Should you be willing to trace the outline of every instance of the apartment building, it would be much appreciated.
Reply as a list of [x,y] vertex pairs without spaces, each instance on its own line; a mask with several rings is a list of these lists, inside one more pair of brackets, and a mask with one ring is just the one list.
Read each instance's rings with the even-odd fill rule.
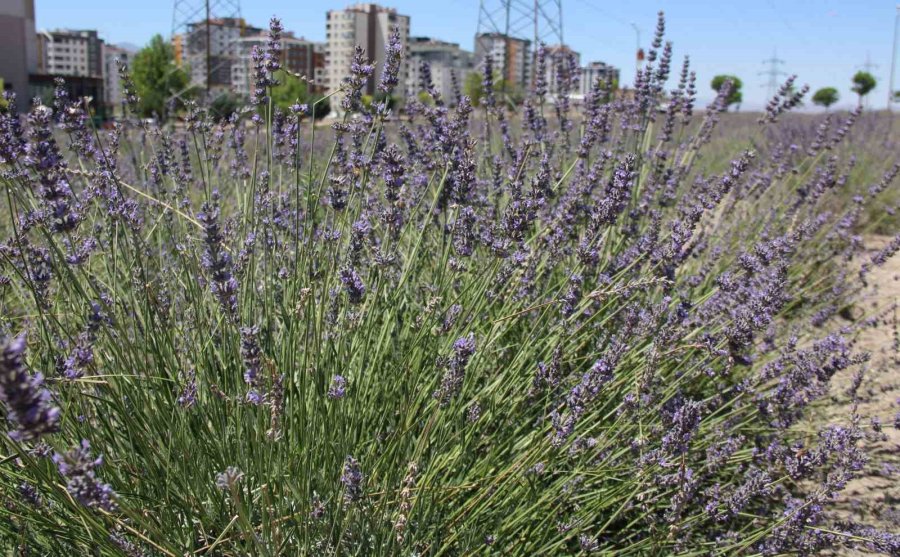
[[433,84],[438,93],[446,100],[452,100],[454,95],[453,86],[454,75],[461,90],[466,78],[474,69],[474,53],[461,49],[459,43],[452,43],[426,37],[412,37],[409,42],[408,57],[408,77],[406,85],[406,93],[410,96],[417,95],[423,90],[421,71],[423,63],[428,63],[430,70]]
[[[324,86],[320,84],[324,80],[326,44],[295,37],[291,32],[284,32],[281,41],[281,66],[292,73],[301,75],[313,80],[312,91],[317,92],[324,91]],[[264,50],[269,39],[267,32],[251,36],[242,37],[236,40],[237,61],[232,67],[232,88],[238,95],[249,96],[252,91],[254,76],[254,63],[252,59],[252,53],[254,46]]]
[[86,77],[101,78],[103,74],[103,49],[104,41],[100,39],[96,30],[76,30],[59,29],[50,31],[40,31],[37,35],[38,59],[38,73],[56,76]]
[[[405,52],[409,41],[410,17],[398,14],[395,9],[383,7],[376,4],[356,4],[342,10],[329,10],[326,16],[326,57],[325,86],[329,92],[338,91],[343,78],[348,74],[356,45],[361,46],[365,50],[367,58],[375,63],[375,72],[364,88],[363,94],[374,95],[376,86],[385,65],[386,45],[392,31],[396,26],[399,30],[402,45]],[[401,66],[398,78],[399,83],[394,95],[400,99],[405,95],[405,86],[408,81],[409,65],[405,59]],[[338,107],[341,103],[337,98],[331,107]]]
[[482,69],[485,60],[488,56],[492,57],[492,62],[496,72],[511,85],[526,89],[531,85],[532,62],[531,41],[525,39],[510,37],[501,33],[480,33],[475,36],[475,66]]
[[0,3],[0,79],[3,89],[15,92],[17,100],[17,107],[21,112],[27,109],[30,101],[29,86],[29,75],[37,70],[38,62],[37,44],[35,38],[35,13],[33,0],[5,0]]

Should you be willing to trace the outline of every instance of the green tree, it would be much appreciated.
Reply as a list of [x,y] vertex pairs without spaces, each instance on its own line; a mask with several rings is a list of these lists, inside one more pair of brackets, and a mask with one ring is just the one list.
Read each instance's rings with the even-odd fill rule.
[[731,90],[726,100],[726,107],[733,105],[739,106],[742,101],[742,81],[737,77],[732,75],[722,74],[714,77],[711,83],[711,88],[718,93],[720,92],[725,83],[730,81],[732,84]]
[[[499,73],[495,72],[494,76],[493,85],[494,94],[497,99],[498,103],[505,103],[513,105],[521,104],[524,100],[524,92],[520,87],[508,84],[507,80],[499,78]],[[470,98],[472,106],[480,106],[482,100],[484,96],[483,76],[478,72],[472,72],[467,75],[463,85],[463,93]]]
[[469,97],[472,105],[476,107],[479,106],[484,95],[484,90],[481,72],[471,72],[465,78],[463,86],[463,91],[465,95]]
[[833,87],[825,87],[817,90],[812,97],[812,102],[817,105],[822,106],[827,110],[831,105],[836,103],[839,99],[839,94],[837,89]]
[[167,109],[168,101],[176,94],[183,97],[191,95],[188,89],[189,79],[187,73],[176,65],[172,46],[158,34],[151,39],[149,43],[134,56],[131,71],[137,93],[140,98],[139,110],[144,117],[157,116],[164,119],[168,116]]
[[282,70],[274,75],[279,84],[273,87],[271,93],[273,104],[277,107],[285,111],[295,104],[307,104],[311,110],[315,109],[315,118],[319,119],[327,115],[330,111],[330,104],[328,100],[322,100],[322,94],[311,93],[307,82]]
[[852,91],[858,95],[859,105],[862,106],[863,99],[869,92],[875,88],[877,83],[875,78],[870,73],[863,71],[859,71],[853,76],[852,81],[853,84]]
[[210,104],[210,113],[214,120],[219,121],[226,120],[234,113],[240,109],[241,102],[236,94],[225,92],[216,97]]

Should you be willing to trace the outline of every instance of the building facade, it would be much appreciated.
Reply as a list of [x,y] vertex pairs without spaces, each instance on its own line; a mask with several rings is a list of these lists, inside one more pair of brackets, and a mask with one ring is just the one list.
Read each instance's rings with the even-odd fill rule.
[[239,42],[241,38],[260,35],[264,30],[248,25],[243,18],[216,18],[209,21],[205,20],[188,24],[186,33],[173,37],[173,47],[177,64],[188,69],[192,84],[207,88],[211,91],[226,91],[232,87],[232,69],[239,61]]
[[100,39],[96,30],[71,30],[59,29],[50,31],[41,31],[37,34],[38,56],[38,73],[66,77],[84,77],[103,78],[103,49],[104,41]]
[[612,81],[617,87],[619,80],[619,69],[600,61],[594,61],[581,68],[580,89],[579,94],[585,98],[598,82],[606,83]]
[[124,64],[130,65],[135,52],[128,48],[121,46],[108,44],[104,44],[103,49],[103,73],[105,102],[108,108],[111,112],[117,110],[121,105],[124,99],[119,78],[117,60]]
[[[375,71],[364,87],[363,94],[375,96],[376,88],[385,64],[386,45],[392,31],[396,26],[399,30],[403,51],[407,53],[407,46],[409,42],[410,18],[399,14],[393,9],[380,6],[376,4],[357,4],[342,10],[329,10],[326,16],[326,56],[325,87],[330,92],[338,91],[343,79],[349,72],[356,45],[365,49],[367,58],[375,64]],[[398,77],[399,84],[392,95],[402,99],[405,95],[405,86],[408,81],[409,65],[404,58]],[[335,108],[341,104],[338,99],[330,104]]]
[[27,110],[30,101],[29,88],[29,75],[37,70],[38,62],[37,44],[35,38],[35,16],[33,0],[3,0],[0,4],[0,79],[3,89],[15,93],[17,100],[17,108],[21,111]]
[[532,62],[531,41],[529,40],[512,37],[499,33],[478,33],[475,38],[475,50],[474,54],[476,67],[483,68],[486,57],[490,56],[496,73],[502,77],[510,85],[526,89],[531,85]]
[[406,85],[406,92],[408,96],[418,95],[423,89],[421,72],[423,63],[428,63],[430,70],[433,84],[437,92],[446,100],[452,100],[454,95],[453,80],[456,79],[457,85],[461,90],[467,76],[474,71],[474,53],[460,49],[459,44],[437,40],[426,37],[412,37],[409,42],[408,57],[408,77]]
[[[283,68],[294,74],[301,75],[313,80],[311,92],[320,92],[325,89],[319,84],[324,77],[326,43],[310,41],[303,38],[294,37],[290,32],[284,32],[281,41],[281,63]],[[232,88],[234,92],[242,96],[249,96],[252,91],[254,76],[254,64],[252,58],[252,52],[254,47],[265,49],[269,35],[261,33],[256,35],[239,38],[236,43],[237,47],[237,61],[232,67]]]
[[[560,89],[559,85],[560,77],[569,77],[567,74],[571,73],[580,74],[581,58],[580,53],[576,52],[566,45],[552,45],[545,47],[545,78],[547,85],[548,94],[551,96],[556,96],[560,94]],[[580,80],[575,89],[570,91],[569,94],[578,94],[580,91]],[[578,75],[573,76],[577,79]]]

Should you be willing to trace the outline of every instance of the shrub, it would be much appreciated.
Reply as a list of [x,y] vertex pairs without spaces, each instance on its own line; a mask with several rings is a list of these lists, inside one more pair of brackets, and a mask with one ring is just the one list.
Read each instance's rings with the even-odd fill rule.
[[[326,134],[298,107],[282,111],[267,101],[276,68],[260,70],[251,128],[234,120],[212,123],[203,108],[192,107],[182,131],[161,130],[133,121],[101,135],[86,127],[79,106],[59,94],[54,107],[35,105],[23,127],[14,113],[0,114],[0,154],[9,215],[5,227],[0,398],[11,435],[2,439],[0,537],[40,554],[517,554],[729,554],[806,552],[844,542],[896,547],[894,537],[832,519],[829,504],[865,461],[858,419],[816,431],[795,427],[827,389],[830,376],[864,361],[851,340],[860,323],[842,326],[832,317],[854,300],[869,267],[859,268],[861,215],[893,182],[890,175],[875,189],[840,178],[848,163],[828,151],[844,141],[857,113],[798,148],[743,150],[720,171],[706,172],[701,155],[718,141],[715,128],[727,106],[727,86],[702,115],[694,114],[695,77],[686,64],[662,114],[656,114],[673,58],[661,21],[633,96],[602,105],[599,85],[576,114],[567,100],[577,78],[563,79],[552,110],[534,93],[525,98],[521,121],[510,121],[486,71],[481,109],[475,114],[465,96],[452,108],[439,98],[409,103],[400,123],[358,101],[372,68],[359,50],[343,90],[346,113]],[[795,102],[788,94],[775,100],[758,133],[777,128],[776,116]],[[866,264],[879,264],[895,250],[893,245]],[[64,132],[52,133],[54,115]]]

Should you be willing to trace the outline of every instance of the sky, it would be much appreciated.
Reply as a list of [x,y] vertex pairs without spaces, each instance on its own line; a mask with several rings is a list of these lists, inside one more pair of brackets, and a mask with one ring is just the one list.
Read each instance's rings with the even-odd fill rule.
[[[621,67],[623,84],[633,82],[637,36],[632,24],[639,28],[641,43],[645,48],[651,41],[658,10],[666,13],[667,39],[673,42],[677,70],[684,55],[689,55],[697,75],[700,101],[712,99],[709,83],[714,75],[724,73],[738,76],[743,82],[744,109],[759,109],[766,103],[768,90],[765,60],[777,57],[785,62],[777,65],[780,72],[797,74],[799,84],[809,84],[813,90],[830,85],[840,90],[840,107],[854,106],[856,99],[850,88],[852,75],[870,62],[870,70],[879,82],[868,101],[873,108],[884,108],[887,101],[897,0],[585,0],[563,0],[563,40],[582,55],[582,63],[598,60]],[[72,28],[97,29],[107,42],[143,45],[155,34],[171,35],[174,0],[146,0],[135,3],[119,0],[35,0],[37,29]],[[411,17],[411,34],[456,42],[471,51],[479,19],[479,0],[388,0],[380,2]],[[325,11],[347,7],[353,1],[243,0],[240,14],[255,26],[265,27],[272,14],[280,17],[286,29],[312,40],[325,39]],[[501,0],[483,0],[488,4],[500,5]],[[201,5],[203,0],[180,0]],[[900,67],[895,82],[900,90]]]

